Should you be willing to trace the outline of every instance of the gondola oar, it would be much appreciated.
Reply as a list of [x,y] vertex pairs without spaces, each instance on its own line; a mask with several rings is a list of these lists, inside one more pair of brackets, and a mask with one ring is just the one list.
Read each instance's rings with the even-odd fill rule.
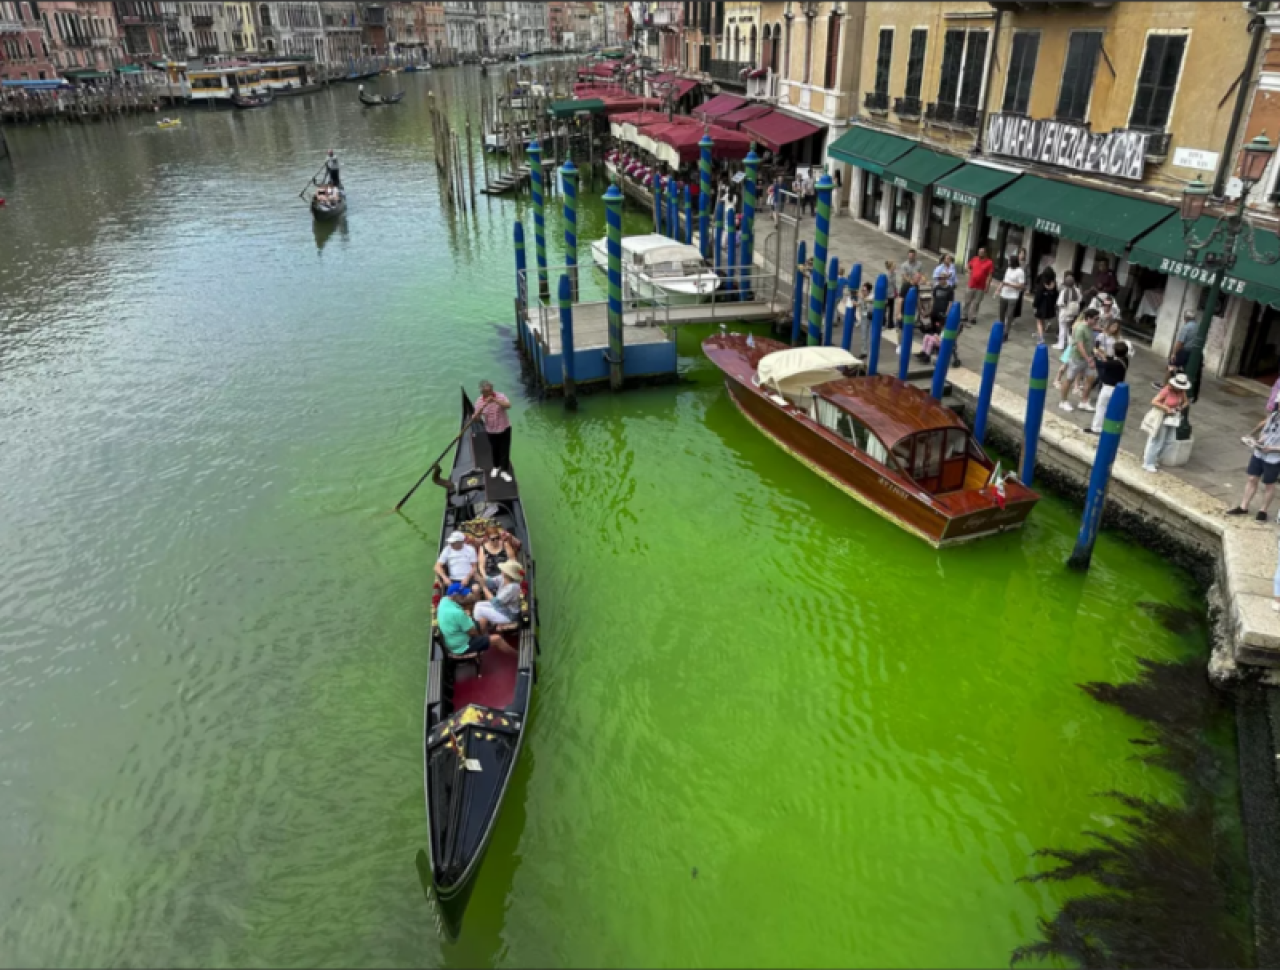
[[314,187],[316,184],[316,178],[325,171],[327,160],[326,163],[322,165],[320,169],[312,178],[309,182],[308,186],[304,187],[304,189],[300,191],[299,198],[304,198],[306,189],[308,187]]
[[475,418],[473,417],[447,446],[436,460],[432,463],[424,474],[394,508],[392,512],[399,512],[401,508],[431,474],[432,470],[436,469],[448,453],[459,441]]

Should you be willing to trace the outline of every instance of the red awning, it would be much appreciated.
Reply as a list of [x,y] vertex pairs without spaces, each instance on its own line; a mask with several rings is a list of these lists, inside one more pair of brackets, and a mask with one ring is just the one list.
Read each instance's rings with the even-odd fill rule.
[[821,131],[820,127],[777,111],[773,111],[768,114],[741,123],[741,130],[755,136],[766,147],[772,151],[778,151],[784,146],[806,138]]
[[[699,143],[703,135],[702,125],[695,124],[675,124],[646,128],[644,133],[655,140],[675,148],[682,162],[696,161],[700,156]],[[712,151],[713,158],[732,159],[743,159],[750,150],[751,139],[742,133],[711,125],[708,132],[714,144]]]
[[745,99],[737,96],[726,94],[718,94],[694,110],[694,116],[704,120],[715,120],[746,105]]
[[672,96],[676,99],[682,98],[697,86],[699,82],[691,79],[675,78],[671,78],[672,90]]
[[768,115],[773,109],[766,105],[754,104],[749,104],[723,115],[717,119],[717,123],[725,127],[737,130],[742,128],[742,123]]

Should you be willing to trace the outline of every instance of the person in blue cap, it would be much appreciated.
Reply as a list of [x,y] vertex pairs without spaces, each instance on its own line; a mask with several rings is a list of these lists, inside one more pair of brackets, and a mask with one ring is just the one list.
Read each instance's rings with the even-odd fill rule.
[[471,596],[471,588],[464,583],[452,582],[446,590],[446,594],[437,607],[437,623],[446,651],[455,656],[483,653],[491,648],[506,652],[515,652],[500,635],[482,632],[470,615],[466,612],[463,604]]

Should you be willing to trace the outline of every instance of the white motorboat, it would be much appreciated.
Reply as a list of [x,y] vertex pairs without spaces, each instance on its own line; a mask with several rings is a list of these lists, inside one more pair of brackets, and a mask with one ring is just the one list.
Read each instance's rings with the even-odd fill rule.
[[[719,285],[719,277],[708,265],[697,248],[659,234],[647,234],[622,238],[623,298],[651,301],[668,305],[690,305],[708,302]],[[607,272],[607,238],[592,243],[592,257],[596,266]]]

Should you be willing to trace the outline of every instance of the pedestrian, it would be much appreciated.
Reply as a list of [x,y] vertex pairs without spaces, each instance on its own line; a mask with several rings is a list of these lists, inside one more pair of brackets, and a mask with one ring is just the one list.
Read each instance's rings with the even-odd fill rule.
[[1280,557],[1278,557],[1277,569],[1273,579],[1273,600],[1271,607],[1273,611],[1280,612]]
[[[1071,391],[1078,381],[1084,378],[1093,359],[1094,335],[1093,326],[1098,318],[1098,311],[1090,309],[1078,319],[1073,328],[1070,346],[1065,350],[1061,359],[1063,366],[1058,373],[1058,383],[1060,394],[1059,409],[1071,413],[1074,409],[1069,400]],[[1002,296],[1002,312],[1006,301]]]
[[1242,439],[1252,449],[1247,471],[1247,480],[1240,504],[1228,510],[1226,515],[1241,516],[1249,514],[1251,504],[1261,482],[1264,487],[1263,504],[1256,516],[1257,521],[1265,522],[1275,493],[1277,480],[1280,480],[1280,412],[1272,411],[1258,424],[1250,435]]
[[1057,278],[1050,257],[1045,267],[1036,277],[1036,285],[1033,298],[1033,311],[1036,322],[1039,344],[1045,343],[1045,328],[1049,322],[1056,319],[1058,292]]
[[895,311],[898,294],[898,275],[896,271],[896,262],[892,260],[887,260],[884,265],[887,284],[886,291],[886,300],[884,320],[885,330],[891,330],[895,328]]
[[994,271],[994,262],[988,257],[986,248],[979,248],[977,255],[968,261],[968,285],[962,308],[962,323],[977,323],[980,309]]
[[1128,345],[1123,341],[1116,341],[1112,354],[1099,362],[1098,369],[1100,388],[1096,410],[1090,427],[1084,429],[1086,433],[1100,434],[1103,429],[1107,407],[1117,385],[1125,380],[1128,364]]
[[1083,295],[1072,273],[1065,273],[1063,283],[1058,292],[1056,317],[1058,326],[1058,333],[1055,349],[1061,351],[1066,349],[1070,331],[1081,310],[1083,299]]
[[1120,288],[1117,276],[1110,267],[1109,260],[1105,257],[1100,257],[1096,263],[1093,277],[1094,287],[1102,294],[1106,294],[1114,300]]
[[954,264],[954,257],[948,253],[944,253],[941,261],[935,269],[933,275],[935,286],[944,286],[954,289],[957,278],[957,273]]
[[1142,428],[1149,436],[1143,458],[1143,471],[1154,473],[1159,472],[1159,461],[1182,421],[1182,413],[1188,405],[1187,392],[1190,388],[1190,380],[1183,374],[1175,374],[1152,401],[1151,409],[1142,421]]
[[916,250],[912,249],[908,251],[906,260],[901,264],[900,269],[901,284],[899,288],[904,297],[906,292],[912,287],[921,287],[924,281],[924,271]]
[[342,188],[340,177],[340,166],[339,161],[333,150],[329,149],[325,164],[327,183],[338,188]]
[[501,477],[504,482],[512,482],[510,460],[511,424],[507,413],[511,406],[510,400],[504,395],[496,392],[490,382],[483,381],[479,384],[481,395],[476,404],[473,420],[482,420],[487,435],[491,453],[491,478]]
[[1026,248],[1019,248],[1018,255],[1019,264],[1024,271],[1026,278],[1027,285],[1019,295],[1017,299],[1013,317],[1014,321],[1020,319],[1022,314],[1024,297],[1031,285],[1031,266]]
[[1017,255],[1010,258],[999,292],[999,318],[1005,327],[1004,340],[1008,340],[1012,331],[1018,303],[1026,286],[1026,276]]
[[[1174,345],[1167,362],[1166,380],[1175,373],[1183,371],[1188,363],[1192,350],[1199,345],[1199,328],[1196,311],[1192,310],[1186,310],[1183,316],[1183,322],[1176,336]],[[1153,382],[1153,386],[1160,387],[1159,383]]]

